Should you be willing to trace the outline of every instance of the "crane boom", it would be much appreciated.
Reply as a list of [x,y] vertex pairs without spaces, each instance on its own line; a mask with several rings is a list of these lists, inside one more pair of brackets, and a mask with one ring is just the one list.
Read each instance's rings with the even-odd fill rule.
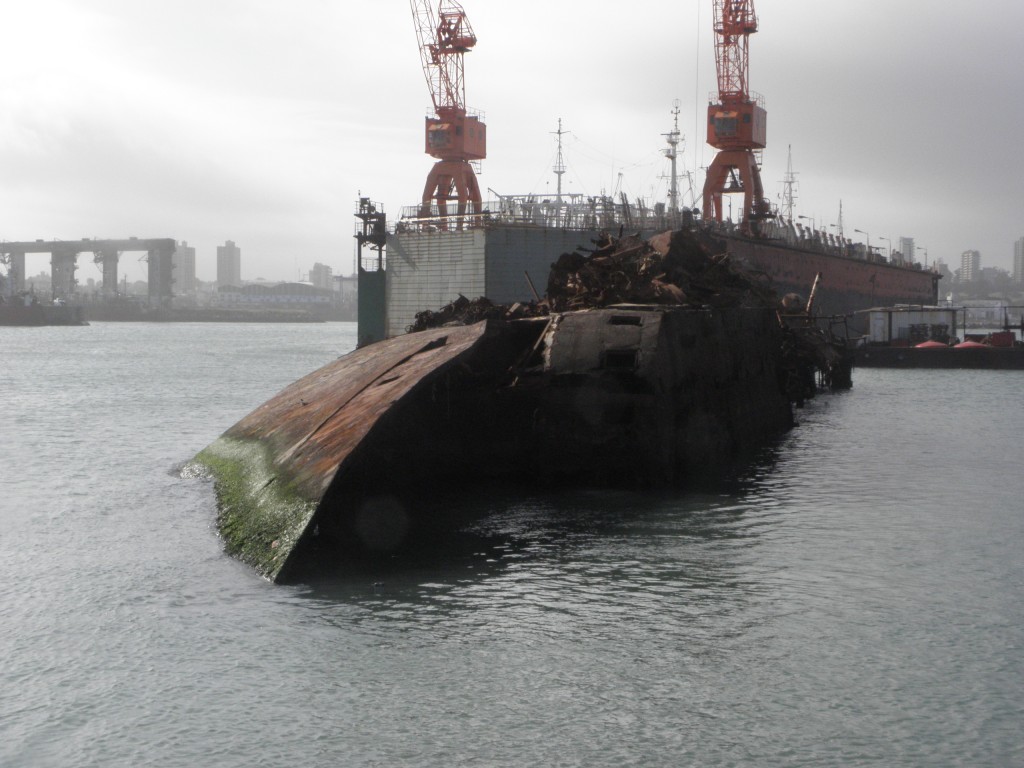
[[428,176],[421,201],[420,216],[431,216],[431,206],[436,203],[439,216],[448,216],[448,201],[456,201],[458,215],[479,212],[481,201],[479,187],[470,161],[486,158],[486,126],[478,116],[467,114],[464,77],[464,55],[474,47],[477,40],[462,6],[454,0],[440,0],[435,11],[433,0],[410,0],[424,74],[431,94],[435,115],[426,119],[425,152],[438,160]]
[[464,66],[463,57],[476,43],[476,39],[462,6],[452,0],[442,0],[435,15],[433,7],[429,1],[411,0],[423,68],[436,111],[452,109],[465,109]]
[[719,100],[725,101],[749,99],[748,83],[749,77],[749,35],[757,32],[757,20],[752,0],[725,0],[715,3],[714,29],[716,34],[716,62],[718,78]]
[[770,205],[764,198],[759,166],[754,151],[766,147],[766,112],[759,98],[753,96],[749,89],[749,35],[757,32],[757,20],[753,0],[714,0],[714,22],[716,61],[718,81],[718,100],[708,106],[708,143],[719,150],[707,172],[703,196],[704,219],[722,220],[722,197],[724,193],[741,192],[745,195],[741,221],[746,229],[754,229],[757,221],[770,216]]

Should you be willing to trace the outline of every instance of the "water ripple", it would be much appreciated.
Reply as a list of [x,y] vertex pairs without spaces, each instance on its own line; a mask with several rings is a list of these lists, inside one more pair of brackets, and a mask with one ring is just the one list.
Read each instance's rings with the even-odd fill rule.
[[84,329],[41,329],[38,335],[0,333],[0,387],[7,393],[0,445],[0,655],[3,660],[0,764],[16,766],[480,765],[713,766],[1022,765],[1024,619],[1021,496],[1014,446],[1024,430],[1024,413],[1013,407],[1021,377],[979,372],[857,372],[852,392],[814,400],[799,414],[800,426],[769,449],[729,489],[650,494],[590,490],[547,494],[510,489],[467,496],[464,528],[411,562],[392,562],[292,587],[273,586],[224,554],[213,527],[215,505],[209,481],[181,477],[185,461],[283,385],[336,356],[352,328],[97,324]]

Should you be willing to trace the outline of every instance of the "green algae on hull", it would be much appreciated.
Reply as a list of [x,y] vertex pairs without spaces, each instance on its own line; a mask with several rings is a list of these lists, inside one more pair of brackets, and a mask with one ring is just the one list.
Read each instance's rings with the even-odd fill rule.
[[213,477],[218,506],[217,524],[227,552],[253,567],[268,579],[276,580],[316,510],[318,502],[301,497],[294,485],[283,480],[272,466],[267,448],[259,442],[240,440],[222,436],[198,454],[193,461],[206,468]]

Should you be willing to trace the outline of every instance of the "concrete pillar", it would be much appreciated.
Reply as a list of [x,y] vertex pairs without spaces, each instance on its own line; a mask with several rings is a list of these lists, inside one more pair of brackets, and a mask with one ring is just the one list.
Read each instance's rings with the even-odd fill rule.
[[104,249],[99,251],[95,252],[94,257],[97,262],[101,263],[102,273],[102,293],[104,297],[112,297],[116,295],[118,291],[118,268],[120,252],[110,249]]
[[13,295],[25,290],[26,286],[25,261],[25,253],[16,253],[8,253],[8,262],[7,277],[10,284],[9,289]]
[[75,276],[78,252],[71,249],[59,249],[51,252],[51,284],[52,298],[67,301],[71,300],[76,293],[77,283]]
[[173,296],[173,263],[174,245],[166,247],[159,247],[148,251],[148,286],[149,304],[156,306],[165,306],[169,305]]

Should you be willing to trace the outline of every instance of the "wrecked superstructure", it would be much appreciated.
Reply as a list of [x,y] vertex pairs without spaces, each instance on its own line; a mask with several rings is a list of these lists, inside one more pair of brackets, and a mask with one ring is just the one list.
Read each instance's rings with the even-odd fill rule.
[[[591,253],[568,253],[553,267],[544,298],[530,304],[495,305],[488,301],[462,299],[440,313],[421,313],[416,331],[358,349],[291,385],[236,424],[195,458],[214,476],[220,509],[218,522],[228,550],[275,581],[296,579],[310,561],[336,560],[352,550],[390,550],[415,541],[435,490],[498,481],[524,484],[571,483],[645,487],[685,483],[688,478],[727,474],[739,461],[793,424],[792,403],[814,393],[814,372],[801,356],[810,348],[779,318],[775,295],[756,280],[733,269],[727,257],[713,256],[682,230],[650,239],[605,237]],[[787,345],[800,351],[787,359]]]

